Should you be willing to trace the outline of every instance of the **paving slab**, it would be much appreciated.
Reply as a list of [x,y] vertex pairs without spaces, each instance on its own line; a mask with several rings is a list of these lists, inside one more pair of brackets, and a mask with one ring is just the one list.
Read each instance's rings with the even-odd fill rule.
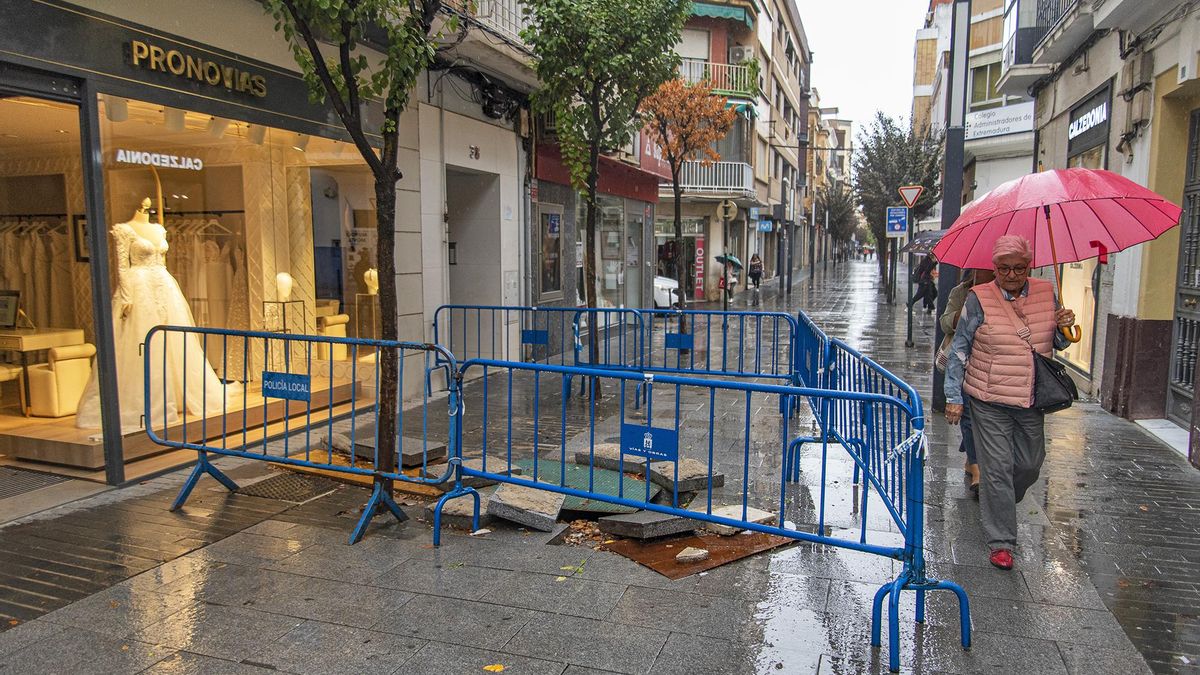
[[487,501],[487,510],[490,515],[512,521],[534,529],[549,532],[555,528],[559,512],[563,506],[565,494],[510,484],[506,484],[499,487]]
[[[485,470],[490,473],[506,475],[523,475],[523,469],[515,463],[511,466],[504,457],[489,457],[485,466],[482,458],[467,459],[463,461],[463,466],[478,471]],[[462,482],[463,487],[480,488],[499,484],[494,480],[478,476],[464,476]],[[432,486],[443,492],[447,492],[456,487],[453,480],[440,483]]]
[[[776,514],[751,507],[747,507],[744,520],[751,523],[764,524],[773,524],[776,520]],[[739,505],[724,505],[726,506],[713,507],[711,515],[730,519],[743,520],[743,507]],[[735,535],[744,530],[744,528],[734,527],[716,523],[703,522],[701,527],[711,532],[725,536]],[[691,510],[707,514],[707,506]]]
[[[633,456],[626,456],[622,463],[620,447],[617,443],[597,443],[592,453],[585,449],[576,451],[574,457],[575,463],[584,466],[591,464],[597,467],[617,472],[623,468],[626,472],[639,474],[644,472],[644,462]],[[707,490],[709,486],[708,468],[706,464],[692,458],[681,458],[678,464],[678,491],[681,493]],[[676,485],[676,463],[667,461],[650,462],[650,480],[668,491],[674,490]],[[714,472],[712,479],[712,488],[723,487],[725,480],[724,474]]]
[[679,516],[644,510],[629,514],[621,514],[603,517],[597,521],[601,531],[611,535],[640,539],[650,539],[688,532],[698,529],[696,521]]
[[[446,444],[432,440],[427,441],[407,436],[400,436],[400,454],[402,467],[406,468],[419,467],[423,464],[435,464],[444,462],[447,457],[447,448]],[[355,434],[354,452],[357,459],[368,461],[373,461],[375,454],[375,424],[369,423],[356,427]]]
[[[593,470],[587,466],[544,459],[538,462],[537,476],[540,481],[561,484],[568,487],[597,494],[645,501],[648,492],[651,501],[661,492],[661,488],[651,483],[648,490],[646,482],[637,477],[598,467]],[[574,516],[589,517],[594,514],[632,513],[638,509],[601,500],[568,495],[561,510]],[[523,468],[525,476],[534,476],[533,460],[521,460],[517,464]]]
[[[442,520],[443,526],[451,526],[459,529],[470,530],[473,524],[474,500],[469,494],[446,501],[442,511]],[[494,516],[486,510],[488,502],[496,490],[494,485],[477,489],[480,497],[479,518],[479,527],[484,528],[494,522]],[[425,518],[431,525],[434,518],[434,510],[437,500],[428,503],[424,509]]]

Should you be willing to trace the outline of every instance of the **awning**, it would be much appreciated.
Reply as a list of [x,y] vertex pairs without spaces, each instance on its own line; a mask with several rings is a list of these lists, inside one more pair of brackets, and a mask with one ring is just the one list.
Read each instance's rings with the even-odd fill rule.
[[754,119],[757,115],[757,109],[755,103],[748,100],[728,98],[726,107],[733,110],[737,113],[745,116],[749,119]]
[[692,2],[692,15],[697,16],[727,19],[741,21],[747,25],[750,29],[754,29],[754,23],[753,19],[744,8],[711,4],[699,2]]

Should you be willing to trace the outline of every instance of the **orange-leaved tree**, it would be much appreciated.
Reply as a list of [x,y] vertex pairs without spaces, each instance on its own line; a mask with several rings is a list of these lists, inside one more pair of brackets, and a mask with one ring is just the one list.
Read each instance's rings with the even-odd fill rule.
[[[682,254],[682,219],[681,208],[683,188],[680,175],[686,162],[698,161],[705,165],[721,160],[713,144],[724,138],[733,126],[737,114],[727,107],[727,98],[713,94],[711,86],[706,82],[690,84],[679,78],[664,82],[650,97],[643,101],[641,109],[646,120],[648,134],[659,147],[670,168],[674,200],[674,233],[677,255]],[[676,266],[679,305],[682,309],[685,293],[685,267],[681,259]]]

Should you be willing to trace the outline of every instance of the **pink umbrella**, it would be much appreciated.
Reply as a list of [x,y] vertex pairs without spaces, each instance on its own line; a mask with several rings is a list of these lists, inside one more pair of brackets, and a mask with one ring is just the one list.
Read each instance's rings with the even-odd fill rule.
[[[1034,251],[1033,267],[1053,266],[1061,298],[1061,282],[1058,277],[1058,264],[1076,262],[1122,250],[1157,237],[1178,223],[1183,209],[1150,190],[1110,171],[1075,168],[1034,173],[1002,184],[967,207],[933,250],[939,261],[964,268],[987,269],[992,267],[992,250],[996,239],[1005,235],[1020,235],[1031,241]],[[1068,336],[1078,341],[1078,330]]]

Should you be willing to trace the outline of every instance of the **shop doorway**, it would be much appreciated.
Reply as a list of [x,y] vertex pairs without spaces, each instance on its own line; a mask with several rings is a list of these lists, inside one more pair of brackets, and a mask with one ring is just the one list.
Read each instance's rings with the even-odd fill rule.
[[1173,421],[1187,429],[1190,425],[1193,404],[1197,357],[1200,352],[1200,108],[1191,114],[1180,237],[1179,266],[1174,316],[1173,341],[1167,397],[1167,415]]
[[[446,174],[447,241],[446,250],[447,287],[445,296],[449,304],[498,306],[505,304],[501,247],[501,193],[499,175],[447,167]],[[494,345],[504,344],[502,322],[489,317],[494,325],[478,325],[467,331],[461,347],[456,343],[455,356],[460,359],[501,356],[492,352]]]

